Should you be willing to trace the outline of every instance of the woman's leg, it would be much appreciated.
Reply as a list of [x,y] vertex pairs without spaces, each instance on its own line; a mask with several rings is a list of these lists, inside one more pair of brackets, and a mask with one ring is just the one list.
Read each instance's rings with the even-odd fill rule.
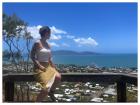
[[53,84],[50,90],[53,91],[55,91],[56,88],[61,81],[61,74],[59,73],[57,73],[55,77],[54,83]]
[[48,90],[46,89],[42,89],[38,95],[36,101],[39,102],[43,101],[44,99],[48,94]]
[[52,100],[52,101],[56,101],[56,99],[54,95],[55,90],[58,85],[61,81],[61,74],[59,73],[57,73],[55,77],[55,80],[50,90],[49,95]]

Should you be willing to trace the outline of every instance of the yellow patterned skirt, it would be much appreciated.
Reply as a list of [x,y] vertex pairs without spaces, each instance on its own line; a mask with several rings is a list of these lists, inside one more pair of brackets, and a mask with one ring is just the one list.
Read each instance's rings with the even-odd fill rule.
[[41,69],[35,68],[34,71],[35,73],[34,74],[35,80],[36,78],[37,83],[39,83],[39,86],[44,89],[48,89],[48,91],[49,91],[54,82],[56,73],[58,73],[55,68],[51,67],[50,64],[49,64],[46,62],[41,62],[41,66],[42,64],[45,68],[46,67],[45,71],[39,70]]

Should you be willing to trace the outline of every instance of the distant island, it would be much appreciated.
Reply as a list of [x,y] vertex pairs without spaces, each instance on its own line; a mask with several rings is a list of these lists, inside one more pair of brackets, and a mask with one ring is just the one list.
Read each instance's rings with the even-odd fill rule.
[[55,51],[52,51],[52,54],[55,55],[96,55],[101,53],[92,52],[88,51],[81,51],[81,52],[69,50],[59,50]]

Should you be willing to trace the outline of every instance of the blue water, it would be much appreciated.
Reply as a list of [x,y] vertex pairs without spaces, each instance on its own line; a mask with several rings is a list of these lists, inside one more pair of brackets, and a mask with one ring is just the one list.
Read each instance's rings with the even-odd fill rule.
[[54,55],[53,58],[53,62],[56,64],[69,64],[84,65],[90,65],[95,64],[97,66],[102,67],[106,66],[104,67],[137,67],[137,54],[102,54],[100,55]]
[[[53,62],[56,64],[68,64],[83,65],[93,65],[93,64],[99,67],[137,67],[137,54],[100,54],[98,55],[53,55]],[[8,59],[3,59],[3,63],[8,62]]]

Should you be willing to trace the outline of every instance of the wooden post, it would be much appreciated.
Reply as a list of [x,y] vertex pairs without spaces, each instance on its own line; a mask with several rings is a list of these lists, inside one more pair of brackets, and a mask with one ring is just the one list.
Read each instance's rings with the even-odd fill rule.
[[5,100],[6,102],[10,102],[14,101],[14,82],[7,81],[6,83],[5,81]]
[[126,84],[127,83],[123,82],[123,80],[121,80],[117,82],[117,102],[126,102]]

